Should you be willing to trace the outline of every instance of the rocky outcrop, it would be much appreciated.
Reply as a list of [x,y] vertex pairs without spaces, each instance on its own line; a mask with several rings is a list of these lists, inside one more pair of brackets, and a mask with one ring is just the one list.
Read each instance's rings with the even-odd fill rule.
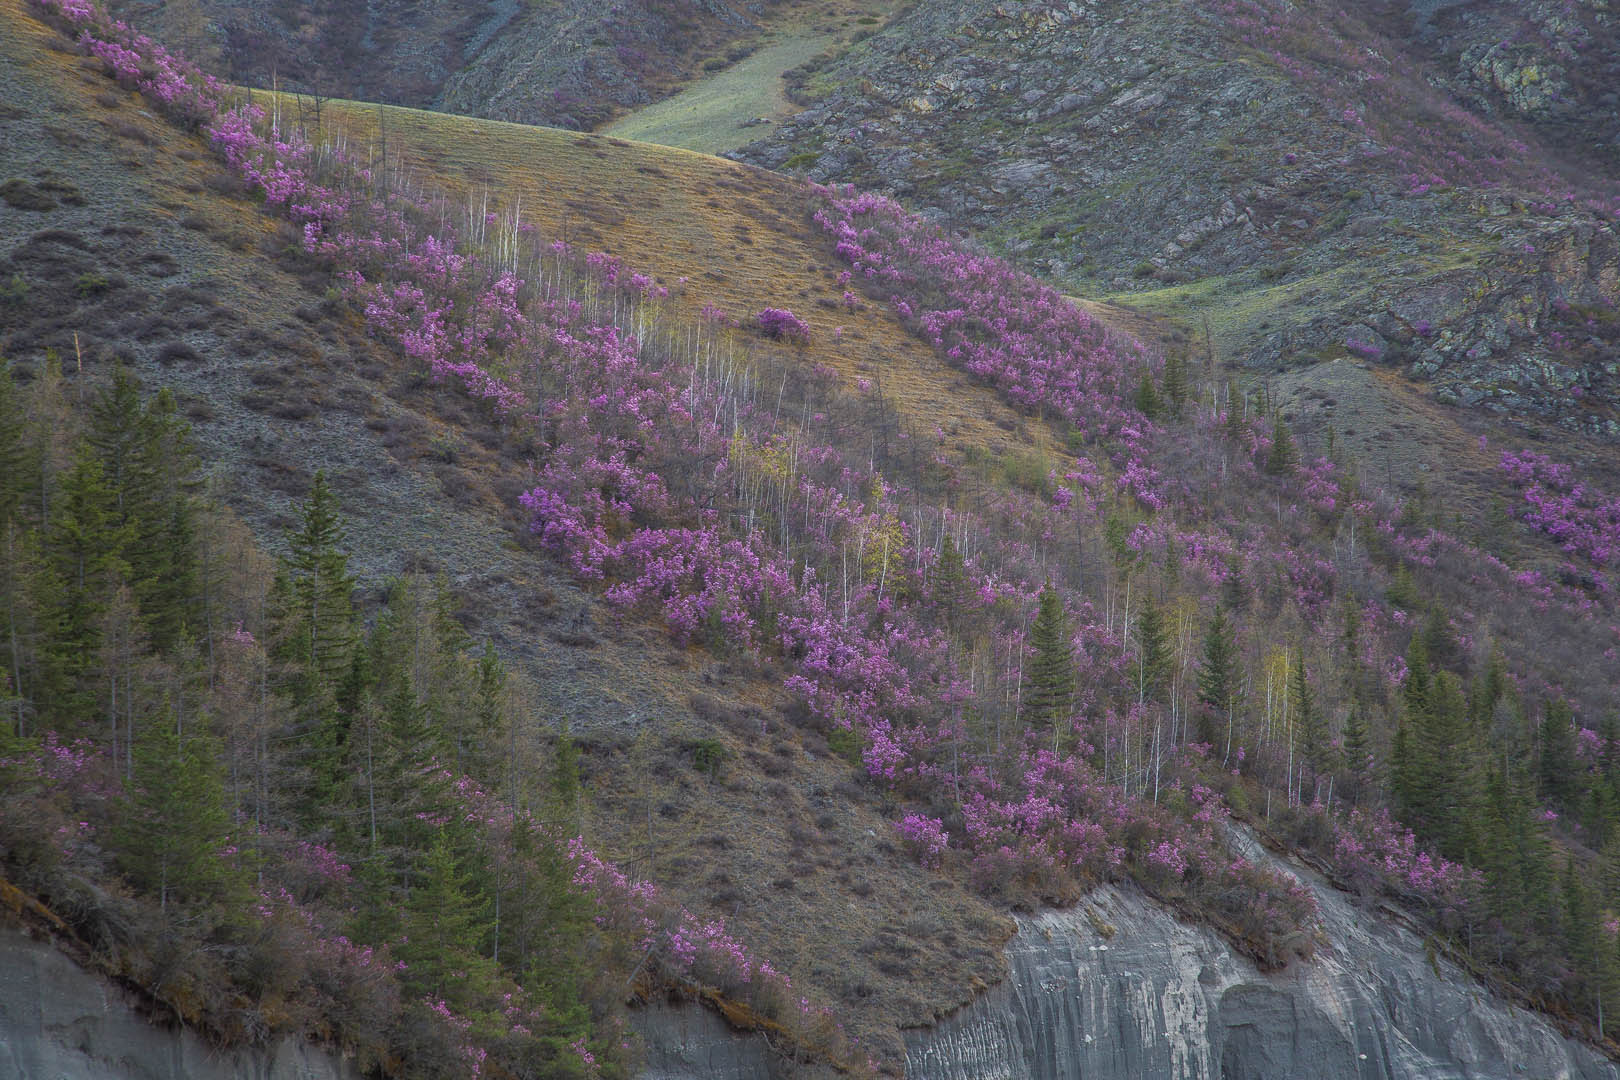
[[1180,924],[1136,895],[1104,888],[1093,895],[1085,911],[1115,927],[1111,937],[1099,932],[1082,911],[1046,912],[1026,920],[1009,953],[1013,974],[975,1005],[912,1039],[907,1075],[922,1080],[1013,1078],[1147,1077],[1174,1080],[1288,1080],[1296,1077],[1421,1080],[1532,1076],[1615,1077],[1614,1066],[1561,1038],[1543,1020],[1495,1001],[1454,968],[1441,962],[1432,970],[1418,938],[1373,932],[1283,976],[1261,976],[1210,932]]
[[[1620,293],[1608,150],[1616,99],[1619,19],[1588,4],[1423,1],[1343,6],[1321,3],[1134,4],[1119,0],[955,0],[918,6],[820,70],[804,85],[806,109],[736,156],[772,168],[802,168],[810,178],[887,189],[951,228],[964,228],[1075,294],[1143,304],[1199,327],[1208,313],[1220,355],[1263,371],[1356,354],[1430,382],[1437,397],[1593,434],[1619,438]],[[1328,42],[1334,55],[1355,57],[1351,76],[1318,61]],[[1534,29],[1506,29],[1523,16]]]
[[[1074,909],[1026,917],[1008,952],[1011,976],[968,1008],[911,1038],[907,1075],[914,1080],[1146,1078],[1169,1080],[1421,1080],[1547,1077],[1593,1080],[1620,1078],[1620,1069],[1588,1048],[1563,1037],[1546,1019],[1503,1002],[1434,951],[1406,925],[1337,891],[1304,870],[1292,869],[1317,894],[1326,941],[1315,959],[1276,974],[1262,974],[1210,930],[1180,922],[1133,889],[1103,887]],[[1233,840],[1252,857],[1277,862],[1241,835]]]
[[87,972],[48,942],[35,940],[10,925],[0,925],[0,1079],[13,1080],[359,1080],[359,1073],[344,1059],[285,1037],[263,1047],[225,1051],[211,1046],[187,1029],[156,1026],[144,1018],[124,993],[100,976]]
[[[908,1080],[1357,1080],[1518,1080],[1525,1077],[1557,1077],[1563,1080],[1620,1080],[1620,1066],[1564,1035],[1545,1017],[1502,1000],[1449,960],[1397,913],[1341,892],[1313,873],[1264,851],[1249,833],[1238,829],[1229,840],[1243,856],[1293,875],[1313,890],[1321,913],[1322,939],[1315,959],[1265,974],[1212,930],[1181,921],[1132,886],[1102,886],[1074,908],[1021,917],[1019,932],[1006,948],[1010,974],[967,1007],[908,1036]],[[771,1054],[760,1037],[732,1034],[718,1017],[693,1007],[659,1006],[642,1012],[638,1025],[649,1046],[644,1080],[758,1080],[799,1074]]]

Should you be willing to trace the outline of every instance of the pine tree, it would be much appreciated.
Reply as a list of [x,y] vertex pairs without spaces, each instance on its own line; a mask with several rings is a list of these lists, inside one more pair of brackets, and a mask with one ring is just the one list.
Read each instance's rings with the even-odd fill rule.
[[1233,630],[1221,607],[1217,607],[1204,636],[1202,660],[1198,674],[1199,740],[1214,746],[1230,743],[1234,708],[1234,691],[1241,680],[1240,662]]
[[1289,428],[1279,416],[1274,421],[1272,435],[1272,444],[1265,463],[1265,472],[1271,475],[1284,475],[1292,472],[1298,464],[1298,455]]
[[157,896],[165,911],[171,902],[207,902],[226,899],[241,885],[231,862],[223,856],[229,833],[229,817],[226,810],[216,742],[199,719],[183,730],[172,715],[167,721],[148,725],[138,734],[134,749],[133,793],[127,797],[116,834],[119,865],[137,886]]
[[930,580],[931,597],[948,632],[954,637],[959,630],[968,605],[968,590],[964,560],[952,536],[947,532],[942,542],[937,563]]
[[29,721],[43,704],[60,703],[66,708],[72,670],[80,658],[61,647],[66,616],[66,588],[44,551],[37,530],[24,531],[15,519],[0,529],[0,613],[0,665],[8,670],[13,695],[6,712],[19,736],[28,735]]
[[347,570],[346,533],[340,520],[337,500],[322,471],[317,473],[302,510],[300,526],[288,537],[289,553],[283,564],[288,618],[292,625],[292,643],[299,661],[312,679],[334,688],[348,669],[355,636],[352,603],[354,580]]
[[1456,676],[1443,672],[1437,675],[1422,706],[1409,702],[1398,749],[1402,752],[1397,797],[1402,819],[1423,837],[1432,840],[1446,857],[1460,860],[1469,858],[1477,852],[1477,830],[1481,796],[1478,746],[1467,718],[1466,702]]
[[1318,777],[1327,771],[1327,740],[1322,716],[1310,687],[1303,651],[1299,651],[1299,661],[1295,664],[1290,680],[1290,704],[1292,721],[1298,734],[1298,755]]
[[1036,654],[1026,669],[1023,702],[1024,717],[1031,727],[1052,727],[1054,748],[1059,746],[1073,712],[1075,688],[1075,664],[1067,617],[1058,592],[1048,584],[1041,594],[1038,612],[1031,633],[1031,641]]
[[1166,358],[1164,367],[1162,392],[1170,413],[1175,419],[1180,419],[1186,401],[1189,395],[1189,389],[1185,357],[1178,351],[1172,351]]
[[306,809],[312,813],[330,793],[330,784],[341,774],[347,741],[347,723],[352,720],[353,701],[340,708],[340,694],[354,688],[356,631],[352,600],[354,581],[347,570],[346,538],[338,513],[337,501],[322,472],[318,472],[302,510],[300,524],[288,537],[289,553],[282,561],[271,595],[277,626],[276,656],[284,670],[283,687],[291,703],[311,790]]
[[1541,797],[1559,806],[1569,806],[1575,789],[1576,765],[1573,713],[1567,701],[1556,699],[1546,705],[1540,730],[1538,765],[1538,786]]
[[476,668],[476,684],[471,712],[470,735],[477,747],[474,758],[489,761],[495,760],[494,752],[507,725],[507,672],[496,651],[492,641],[487,638]]
[[31,438],[24,403],[11,375],[9,363],[0,359],[0,532],[19,517],[26,505],[38,505],[33,483],[38,477],[38,447]]
[[578,804],[581,790],[578,746],[567,732],[559,732],[555,739],[546,795],[548,813],[552,818],[565,824],[565,832],[570,832],[577,823]]
[[480,917],[484,903],[460,868],[448,835],[441,828],[420,864],[420,883],[409,893],[402,921],[405,939],[396,949],[397,956],[407,964],[402,980],[413,996],[444,1000],[455,1012],[473,1012],[490,991],[496,975],[495,964],[478,950],[487,930]]
[[54,509],[49,547],[53,568],[62,585],[60,635],[48,645],[50,661],[60,672],[66,698],[40,703],[53,720],[65,724],[86,717],[91,697],[81,683],[99,649],[99,620],[108,600],[129,571],[121,556],[127,540],[127,530],[119,526],[114,499],[98,460],[82,446],[72,468],[64,475]]
[[1244,445],[1247,441],[1248,430],[1246,400],[1235,382],[1228,383],[1227,408],[1225,422],[1225,433],[1227,438],[1234,443]]
[[1147,419],[1157,419],[1163,411],[1163,404],[1150,372],[1144,368],[1134,398],[1135,407]]
[[1374,776],[1376,770],[1370,732],[1359,706],[1353,706],[1346,717],[1343,730],[1343,762],[1347,777],[1350,781],[1350,793],[1353,801],[1358,801],[1361,794]]
[[167,389],[143,404],[138,381],[125,368],[117,368],[109,386],[99,393],[90,408],[91,422],[85,437],[100,461],[116,506],[115,522],[123,531],[124,545],[119,554],[129,568],[128,578],[156,647],[166,650],[177,641],[194,609],[198,593],[195,484],[196,460],[190,441],[189,427],[179,416],[173,396]]
[[1137,645],[1137,659],[1136,668],[1138,699],[1144,701],[1157,698],[1170,674],[1172,657],[1168,632],[1163,614],[1155,604],[1147,603],[1139,615],[1136,629]]
[[1386,601],[1392,606],[1407,612],[1415,611],[1419,607],[1420,601],[1415,582],[1408,566],[1403,562],[1397,567],[1385,596]]

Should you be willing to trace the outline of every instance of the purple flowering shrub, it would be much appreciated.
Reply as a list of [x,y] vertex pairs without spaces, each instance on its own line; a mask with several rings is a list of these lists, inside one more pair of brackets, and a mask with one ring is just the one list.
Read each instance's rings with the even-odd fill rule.
[[1519,515],[1527,525],[1551,538],[1570,554],[1586,559],[1600,568],[1609,566],[1620,557],[1620,497],[1610,497],[1592,490],[1576,479],[1573,468],[1534,451],[1503,452],[1499,466],[1520,491],[1526,504]]
[[804,343],[810,341],[810,326],[791,310],[769,307],[760,311],[755,318],[761,331],[769,338]]

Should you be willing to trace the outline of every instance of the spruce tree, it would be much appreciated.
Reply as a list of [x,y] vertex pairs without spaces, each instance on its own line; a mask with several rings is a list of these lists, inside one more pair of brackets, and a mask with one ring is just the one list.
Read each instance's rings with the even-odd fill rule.
[[476,680],[471,711],[470,738],[474,745],[471,756],[476,761],[481,761],[488,765],[498,760],[496,752],[501,736],[507,725],[507,671],[496,652],[492,641],[486,639],[484,648],[478,660],[475,675]]
[[1240,663],[1234,633],[1222,607],[1217,607],[1204,636],[1202,660],[1198,675],[1198,728],[1200,741],[1216,746],[1229,742],[1234,708],[1234,692],[1241,680]]
[[1246,399],[1235,382],[1229,382],[1227,392],[1227,408],[1225,420],[1225,434],[1228,439],[1240,445],[1246,444],[1249,431],[1247,416]]
[[48,662],[61,673],[61,688],[66,697],[40,704],[54,722],[66,724],[85,718],[92,699],[82,682],[100,646],[99,619],[119,583],[125,580],[130,569],[121,557],[127,541],[127,530],[119,525],[114,497],[97,458],[82,446],[72,467],[62,478],[59,494],[54,501],[49,545],[52,567],[61,583],[60,634],[45,647],[49,650]]
[[116,523],[123,531],[122,558],[129,568],[128,578],[156,647],[167,650],[178,639],[197,602],[198,580],[194,495],[196,464],[188,426],[180,417],[172,394],[166,390],[143,404],[138,381],[123,367],[117,368],[109,385],[93,401],[86,439],[98,457],[116,506]]
[[1172,417],[1180,419],[1189,394],[1186,359],[1179,351],[1172,351],[1166,358],[1164,367],[1162,392]]
[[1385,596],[1386,601],[1392,606],[1407,612],[1415,611],[1419,607],[1420,601],[1415,582],[1408,566],[1403,562],[1397,567]]
[[478,950],[487,930],[480,917],[484,904],[464,872],[460,869],[448,834],[441,828],[419,863],[419,883],[409,893],[402,919],[405,940],[396,947],[397,956],[407,964],[402,980],[413,996],[444,1000],[453,1010],[463,1014],[475,1011],[491,991],[496,975],[495,963]]
[[1058,592],[1048,584],[1041,593],[1038,612],[1031,633],[1031,641],[1036,654],[1026,669],[1023,702],[1024,717],[1031,727],[1052,727],[1054,747],[1058,747],[1073,712],[1075,689],[1075,669],[1072,643],[1066,614]]
[[960,628],[968,603],[968,590],[964,560],[952,536],[947,532],[942,542],[937,563],[931,576],[930,585],[931,598],[948,632],[954,637]]
[[1138,411],[1148,419],[1157,419],[1163,413],[1163,404],[1150,372],[1144,368],[1134,398],[1134,403]]
[[1299,651],[1299,660],[1294,666],[1290,680],[1290,704],[1292,719],[1298,734],[1297,753],[1318,777],[1327,771],[1327,739],[1322,715],[1316,704],[1309,682],[1303,651]]
[[282,561],[271,595],[277,629],[275,653],[283,672],[283,688],[292,704],[295,728],[310,789],[307,808],[311,813],[330,793],[330,784],[341,772],[352,712],[340,706],[340,695],[352,688],[357,637],[352,602],[354,582],[347,569],[346,536],[339,517],[337,501],[322,472],[318,472],[302,509],[300,523],[288,536],[289,553]]
[[183,730],[172,715],[162,722],[147,725],[137,735],[134,750],[134,776],[115,835],[119,865],[134,884],[156,896],[165,911],[172,902],[206,902],[228,899],[240,883],[230,860],[223,857],[230,827],[219,768],[216,742],[199,718]]
[[0,665],[8,669],[13,697],[8,702],[7,713],[18,735],[28,735],[31,718],[45,705],[56,702],[66,709],[72,672],[83,657],[62,646],[67,609],[65,584],[43,550],[38,530],[23,530],[16,519],[0,528],[0,640]]
[[1546,704],[1540,729],[1538,764],[1538,787],[1542,798],[1562,807],[1569,805],[1575,789],[1576,769],[1575,740],[1572,710],[1566,700],[1556,699]]
[[26,505],[37,505],[33,483],[38,477],[38,446],[30,436],[25,405],[12,377],[9,363],[0,359],[0,531],[19,517]]
[[1343,763],[1347,778],[1351,780],[1351,790],[1353,801],[1357,801],[1375,772],[1375,766],[1370,731],[1359,706],[1352,706],[1346,717],[1343,730]]
[[334,688],[349,668],[351,650],[356,639],[352,606],[354,581],[347,568],[346,536],[336,499],[323,472],[317,472],[301,513],[300,525],[288,537],[289,552],[283,563],[284,586],[295,654],[311,680]]
[[1163,689],[1170,673],[1173,659],[1168,632],[1162,611],[1155,605],[1147,603],[1138,617],[1136,629],[1137,660],[1135,668],[1139,701],[1156,699]]
[[1274,421],[1272,435],[1272,444],[1265,461],[1265,471],[1272,475],[1284,475],[1292,472],[1298,464],[1298,455],[1289,428],[1279,416]]

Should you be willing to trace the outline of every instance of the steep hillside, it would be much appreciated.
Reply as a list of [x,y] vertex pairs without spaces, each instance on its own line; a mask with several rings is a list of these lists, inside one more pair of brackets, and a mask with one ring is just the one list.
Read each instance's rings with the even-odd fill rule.
[[[53,39],[17,2],[7,2],[1,71],[10,138],[0,156],[2,178],[46,193],[35,209],[3,208],[0,281],[23,284],[0,310],[0,348],[23,379],[40,374],[48,350],[65,359],[70,379],[95,387],[122,360],[150,386],[174,389],[225,500],[274,553],[319,468],[340,492],[354,565],[373,591],[364,600],[373,608],[388,576],[410,571],[447,575],[464,602],[470,632],[490,639],[532,685],[530,739],[563,726],[581,742],[593,810],[584,831],[600,849],[731,924],[819,999],[863,1004],[847,1021],[881,1057],[900,1053],[896,1025],[923,1023],[999,975],[995,946],[1011,925],[961,885],[940,883],[891,844],[879,793],[849,783],[851,767],[780,721],[787,699],[767,672],[670,643],[663,631],[614,611],[552,559],[531,549],[516,497],[528,476],[499,431],[449,388],[433,384],[367,336],[357,319],[327,298],[332,276],[311,265],[197,137],[184,136]],[[423,113],[418,121],[462,154],[494,140],[502,160],[545,164],[529,181],[570,199],[524,199],[562,233],[582,241],[636,205],[646,265],[669,276],[713,266],[676,304],[724,303],[742,315],[815,286],[807,237],[782,183],[730,163],[648,147],[615,147],[576,135],[470,122],[434,128],[443,118]],[[877,311],[850,315],[846,345],[833,348],[832,313],[817,309],[815,358],[853,368],[885,348],[937,371],[939,365]],[[938,920],[904,963],[846,951],[849,939],[906,933],[898,915],[919,892],[935,898]],[[712,785],[690,769],[646,762],[685,762],[703,740],[718,740],[737,761],[752,763]],[[968,421],[987,440],[1014,437],[979,415]],[[618,191],[608,177],[639,177],[643,189]],[[686,178],[689,196],[669,187],[673,176]],[[746,256],[711,259],[732,245]],[[918,405],[951,397],[943,386]]]
[[1221,356],[1258,371],[1352,355],[1402,367],[1430,383],[1437,398],[1614,438],[1620,265],[1613,170],[1615,20],[1604,4],[1270,4],[995,3],[970,1],[922,5],[800,81],[809,108],[739,156],[754,163],[895,192],[950,227],[970,228],[1026,265],[1085,295],[1103,295],[1183,321],[1195,333],[1207,318]]
[[779,37],[809,37],[823,47],[877,21],[891,0],[771,0],[767,4],[712,0],[599,4],[581,1],[529,3],[518,0],[460,0],[434,5],[296,1],[271,5],[214,0],[149,3],[145,0],[115,0],[108,8],[239,83],[455,112],[500,119],[588,130],[627,108],[656,101],[691,79],[738,62]]
[[[694,997],[818,1066],[897,1072],[926,1025],[999,977],[1013,910],[1074,902],[1104,880],[1210,928],[1258,981],[1312,968],[1337,931],[1287,861],[1256,856],[1239,821],[1371,902],[1399,906],[1441,951],[1475,966],[1502,996],[1547,1009],[1571,1034],[1608,1048],[1620,1015],[1620,731],[1612,728],[1617,508],[1604,470],[1532,454],[1507,425],[1467,427],[1387,371],[1328,359],[1312,380],[1244,388],[1195,360],[1197,327],[1163,330],[1164,356],[1040,283],[879,196],[808,187],[736,163],[613,139],[287,94],[241,101],[74,2],[54,5],[86,38],[77,46],[7,0],[6,107],[3,342],[34,415],[12,423],[64,461],[72,438],[104,421],[115,358],[178,394],[227,502],[273,547],[320,568],[279,526],[315,530],[329,475],[349,516],[371,660],[321,668],[297,632],[282,652],[286,744],[317,734],[296,770],[327,809],[296,825],[351,859],[378,858],[366,692],[401,731],[392,748],[426,776],[421,740],[470,760],[497,750],[433,713],[431,663],[386,696],[405,587],[380,580],[403,569],[442,572],[461,597],[464,622],[532,683],[504,737],[541,746],[537,758],[509,749],[490,783],[510,793],[543,762],[572,791],[565,728],[583,751],[584,839],[686,904],[663,928],[638,906],[653,894],[570,847],[574,886],[596,890],[602,926],[629,927],[610,975],[618,998]],[[95,650],[46,649],[25,664],[7,739],[40,739],[31,717],[52,718],[98,762],[136,735],[101,726],[111,625],[49,621],[51,589],[38,587],[36,642],[76,632]],[[71,499],[95,478],[95,443],[4,508],[76,597],[89,579]],[[1464,483],[1402,501],[1321,417],[1339,410],[1383,424],[1392,403],[1438,428],[1423,450],[1367,443],[1392,472],[1443,461]],[[284,584],[274,603],[205,615],[207,642],[287,639]],[[460,887],[441,842],[438,867],[404,864],[389,887],[413,910]],[[500,919],[503,861],[470,848],[458,872],[495,871],[479,910]],[[462,942],[467,970],[503,963],[498,931]],[[520,820],[479,794],[468,821]],[[92,868],[105,849],[79,843],[63,857]],[[465,970],[447,977],[468,1001],[485,992]],[[4,854],[50,887],[55,868]],[[432,809],[384,823],[408,836]],[[373,924],[362,944],[407,947]],[[39,781],[29,798],[68,798]]]

